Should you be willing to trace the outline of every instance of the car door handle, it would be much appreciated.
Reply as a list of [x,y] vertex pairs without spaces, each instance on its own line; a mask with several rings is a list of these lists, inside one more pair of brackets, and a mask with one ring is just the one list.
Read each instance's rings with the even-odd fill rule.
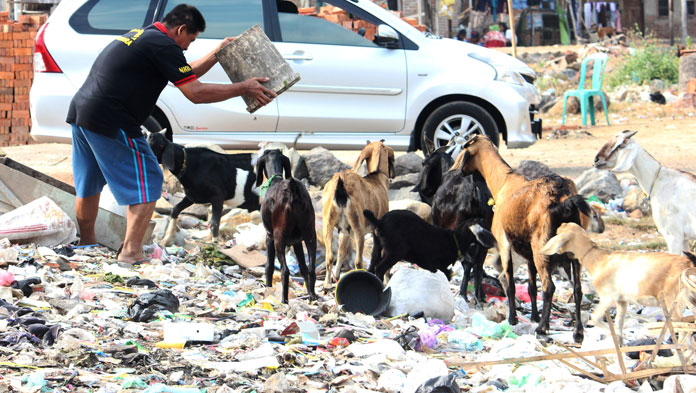
[[290,54],[288,55],[283,55],[284,59],[289,60],[313,60],[313,56],[305,54]]

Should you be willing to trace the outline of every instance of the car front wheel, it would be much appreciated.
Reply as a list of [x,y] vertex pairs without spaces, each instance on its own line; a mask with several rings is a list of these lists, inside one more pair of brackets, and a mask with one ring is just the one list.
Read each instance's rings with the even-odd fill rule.
[[424,123],[421,145],[426,156],[441,147],[448,146],[446,152],[455,158],[462,149],[462,143],[475,134],[486,135],[497,147],[499,142],[499,130],[493,118],[487,111],[477,104],[461,101],[444,104],[431,113]]

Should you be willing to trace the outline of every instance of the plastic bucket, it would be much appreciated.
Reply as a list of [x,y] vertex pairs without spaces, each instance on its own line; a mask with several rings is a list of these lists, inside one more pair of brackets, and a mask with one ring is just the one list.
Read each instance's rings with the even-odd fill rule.
[[340,305],[344,311],[356,313],[358,312],[375,316],[384,312],[387,308],[391,299],[391,288],[385,289],[381,280],[375,275],[365,270],[352,270],[341,277],[335,289],[335,297],[338,305]]

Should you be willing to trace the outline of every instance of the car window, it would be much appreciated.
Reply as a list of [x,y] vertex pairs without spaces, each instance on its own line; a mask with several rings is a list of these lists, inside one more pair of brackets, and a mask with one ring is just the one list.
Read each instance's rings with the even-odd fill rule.
[[229,36],[237,36],[257,23],[263,31],[264,27],[263,14],[263,7],[262,0],[168,0],[163,15],[167,13],[177,5],[183,3],[190,4],[199,9],[206,21],[206,28],[204,32],[200,33],[199,38],[221,39]]
[[142,27],[151,24],[154,7],[152,1],[125,0],[92,0],[85,3],[73,16],[70,21],[70,25],[77,31],[81,33],[92,34],[110,34],[126,32],[134,28]]
[[372,23],[359,19],[338,7],[327,5],[320,9],[320,13],[302,14],[283,12],[278,13],[282,39],[285,42],[322,44],[352,46],[377,47],[372,41],[376,32],[377,27]]

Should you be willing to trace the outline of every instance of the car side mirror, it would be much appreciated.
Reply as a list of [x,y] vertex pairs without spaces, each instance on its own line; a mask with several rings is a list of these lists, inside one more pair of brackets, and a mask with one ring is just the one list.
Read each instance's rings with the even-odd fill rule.
[[377,30],[377,32],[374,37],[374,43],[389,49],[394,49],[399,48],[399,36],[397,32],[391,27],[385,24],[379,24]]

